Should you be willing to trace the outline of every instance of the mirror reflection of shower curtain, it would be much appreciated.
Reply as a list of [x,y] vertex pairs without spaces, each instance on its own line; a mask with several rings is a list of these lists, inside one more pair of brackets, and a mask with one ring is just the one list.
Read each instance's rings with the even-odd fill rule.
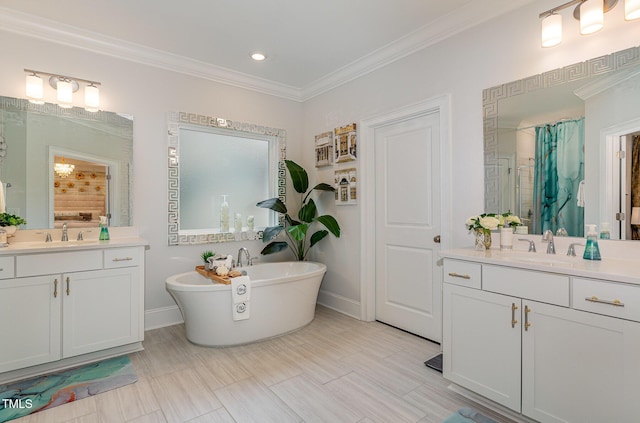
[[[633,136],[632,147],[631,170],[631,207],[640,207],[640,135]],[[631,225],[631,239],[636,240],[640,240],[640,227],[635,225]]]
[[534,191],[533,198],[534,207],[533,220],[533,233],[543,233],[547,230],[552,230],[554,235],[559,228],[565,228],[570,236],[582,237],[584,233],[584,208],[577,205],[577,193],[579,184],[584,178],[584,118],[560,121],[554,124],[547,124],[536,127]]

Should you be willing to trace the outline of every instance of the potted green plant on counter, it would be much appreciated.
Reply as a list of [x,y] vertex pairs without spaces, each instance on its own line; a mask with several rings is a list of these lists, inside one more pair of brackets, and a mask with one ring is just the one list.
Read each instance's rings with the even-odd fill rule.
[[13,236],[17,229],[19,225],[25,224],[28,222],[19,216],[4,212],[5,213],[0,213],[0,227],[3,227],[6,231],[8,236]]
[[[304,168],[290,160],[284,160],[295,191],[301,195],[301,205],[295,219],[290,215],[286,206],[279,198],[273,198],[259,202],[256,206],[270,209],[284,215],[284,224],[265,228],[263,232],[263,242],[270,242],[260,253],[264,255],[275,253],[287,248],[291,250],[298,261],[304,261],[311,248],[330,233],[336,237],[340,237],[340,227],[336,219],[332,216],[327,214],[319,216],[315,201],[309,196],[314,190],[335,192],[335,188],[325,183],[320,183],[310,189],[308,175]],[[282,232],[286,235],[287,241],[271,241]],[[311,227],[317,223],[323,225],[325,229],[321,229],[311,233]]]

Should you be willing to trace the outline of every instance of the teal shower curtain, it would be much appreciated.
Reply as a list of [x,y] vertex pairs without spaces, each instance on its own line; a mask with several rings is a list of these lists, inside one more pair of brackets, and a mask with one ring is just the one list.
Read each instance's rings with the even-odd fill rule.
[[576,120],[568,120],[536,127],[534,187],[533,233],[543,233],[547,230],[552,230],[554,235],[559,228],[565,228],[570,236],[582,237],[584,233],[584,208],[577,205],[577,195],[579,184],[584,178],[584,117]]

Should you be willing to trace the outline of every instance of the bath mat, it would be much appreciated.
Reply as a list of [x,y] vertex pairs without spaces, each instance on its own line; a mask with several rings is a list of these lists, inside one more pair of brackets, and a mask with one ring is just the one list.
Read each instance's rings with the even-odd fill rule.
[[136,382],[137,376],[128,356],[122,356],[72,369],[37,377],[0,386],[0,423],[8,421],[63,404],[95,395]]
[[443,423],[498,423],[493,420],[487,417],[470,408],[462,408],[443,421]]
[[441,373],[442,373],[443,361],[443,356],[442,354],[438,354],[432,358],[426,361],[425,360],[425,365],[428,367],[433,369]]

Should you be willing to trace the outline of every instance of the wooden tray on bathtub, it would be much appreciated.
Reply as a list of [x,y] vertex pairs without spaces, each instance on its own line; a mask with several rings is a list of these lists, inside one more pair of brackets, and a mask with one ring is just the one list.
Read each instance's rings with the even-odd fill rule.
[[217,275],[215,271],[205,269],[205,266],[201,265],[202,266],[195,266],[195,270],[202,275],[216,282],[227,285],[231,284],[231,278],[236,277],[242,275],[237,271],[231,271],[229,276],[221,276]]

